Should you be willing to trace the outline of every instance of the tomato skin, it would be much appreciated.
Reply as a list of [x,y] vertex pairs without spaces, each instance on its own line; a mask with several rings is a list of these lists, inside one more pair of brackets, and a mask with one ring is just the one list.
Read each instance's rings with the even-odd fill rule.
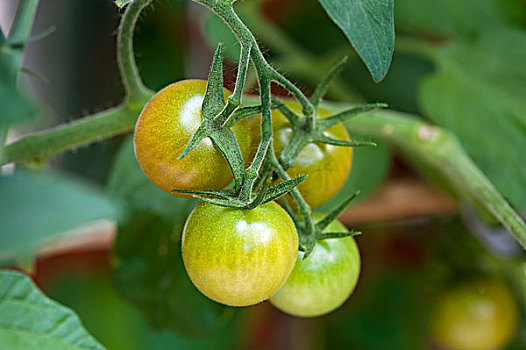
[[190,279],[201,292],[212,300],[231,306],[248,306],[264,301],[280,288],[289,276],[297,257],[298,245],[298,236],[293,222],[284,209],[274,202],[270,202],[253,210],[232,209],[201,202],[188,217],[183,233],[182,242],[183,261]]
[[[135,128],[134,143],[136,157],[141,168],[147,177],[157,186],[168,193],[175,189],[188,190],[218,190],[223,188],[231,182],[233,178],[228,164],[221,153],[209,138],[205,138],[193,151],[181,160],[177,160],[191,137],[202,121],[201,106],[206,89],[207,82],[203,80],[183,80],[170,85],[161,90],[152,97],[142,111]],[[247,131],[250,127],[248,120],[242,120],[232,128],[245,160],[249,157],[251,137]],[[225,98],[231,94],[228,90],[224,89]],[[176,193],[172,193],[179,196],[187,196]]]
[[[334,146],[321,143],[309,143],[300,153],[291,167],[286,172],[292,178],[307,175],[307,177],[298,187],[304,199],[312,208],[316,208],[324,204],[336,195],[343,186],[351,170],[353,155],[353,151],[351,147]],[[277,110],[272,110],[272,124],[276,154],[279,156],[285,147],[290,141],[293,131],[292,125],[284,115]],[[338,124],[325,131],[326,136],[340,140],[350,140],[348,133],[343,125]],[[252,122],[251,126],[252,130],[253,148],[253,153],[261,138],[260,125],[261,116],[257,116]],[[284,101],[285,105],[294,112],[301,113],[301,105],[295,101]],[[319,108],[318,117],[324,118],[330,115],[329,111]]]
[[432,318],[432,334],[435,341],[448,349],[478,350],[489,349],[501,349],[511,340],[517,330],[518,322],[518,305],[509,288],[504,281],[497,279],[485,279],[464,283],[443,293],[436,304]]
[[[353,237],[329,239],[317,241],[313,251],[307,258],[303,259],[304,252],[299,252],[295,266],[289,278],[282,288],[270,298],[270,302],[280,310],[292,315],[302,317],[312,317],[324,315],[336,309],[346,301],[356,286],[360,272],[360,254]],[[339,221],[334,221],[327,227],[326,232],[337,232],[348,231]],[[319,220],[321,216],[315,216]]]

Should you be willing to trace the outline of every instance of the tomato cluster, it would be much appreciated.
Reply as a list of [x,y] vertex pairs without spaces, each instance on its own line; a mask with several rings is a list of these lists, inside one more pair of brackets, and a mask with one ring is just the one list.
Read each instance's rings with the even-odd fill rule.
[[[252,209],[229,208],[201,201],[188,217],[183,231],[182,242],[183,261],[189,277],[197,288],[212,300],[231,306],[249,306],[268,299],[278,308],[293,315],[309,317],[326,314],[340,306],[351,294],[357,282],[360,270],[360,255],[354,239],[350,237],[318,240],[309,256],[299,251],[299,241],[296,225],[284,208],[272,201]],[[156,186],[171,194],[174,189],[192,191],[221,190],[232,181],[231,171],[223,155],[209,138],[204,138],[198,146],[184,158],[177,159],[202,121],[201,108],[208,82],[199,80],[184,80],[168,86],[154,95],[142,111],[135,128],[134,143],[137,161],[145,174]],[[350,171],[352,160],[352,148],[313,143],[308,143],[288,171],[289,177],[309,176],[298,188],[306,202],[314,208],[329,200],[340,190]],[[250,126],[248,119],[243,119],[232,127],[244,160],[250,159],[260,140],[260,117],[255,117]],[[274,111],[272,116],[275,150],[279,155],[289,142],[293,129],[288,121],[280,112]],[[349,140],[346,130],[340,124],[325,131],[334,139]],[[325,229],[330,232],[346,232],[340,223],[334,221]],[[299,105],[294,102],[285,102],[291,110],[299,112]],[[319,115],[324,118],[329,113],[320,109]],[[229,97],[230,92],[225,89],[224,94]]]

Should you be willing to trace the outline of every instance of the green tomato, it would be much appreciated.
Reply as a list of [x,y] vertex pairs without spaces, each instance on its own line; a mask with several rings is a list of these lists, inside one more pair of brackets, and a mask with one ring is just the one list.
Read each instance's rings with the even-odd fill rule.
[[279,289],[290,275],[296,261],[298,248],[298,236],[293,222],[284,209],[273,201],[252,210],[233,209],[202,202],[193,211],[188,218],[183,232],[182,243],[183,261],[188,274],[195,286],[205,295],[211,299],[230,306],[248,306],[264,301]]
[[494,349],[501,349],[510,341],[516,332],[518,324],[518,306],[511,291],[504,281],[490,278],[476,281],[465,282],[443,293],[436,304],[432,317],[432,334],[435,341],[439,344],[449,349],[475,350]]
[[[344,185],[352,167],[353,151],[351,147],[337,146],[314,142],[306,145],[299,154],[292,166],[287,170],[287,174],[292,178],[308,175],[297,187],[305,200],[312,208],[316,208],[324,204],[334,197]],[[292,125],[284,115],[277,110],[272,110],[272,124],[276,154],[279,155],[290,141],[293,131]],[[340,140],[350,140],[348,133],[343,125],[338,124],[325,131],[326,136]],[[253,142],[252,153],[253,155],[261,138],[260,126],[261,117],[259,116],[253,120],[251,125]],[[285,105],[294,112],[301,113],[301,105],[295,101],[285,101]],[[330,115],[329,111],[319,108],[317,117],[324,118]]]
[[[335,310],[345,302],[354,290],[360,274],[360,253],[352,236],[343,238],[327,239],[317,242],[311,254],[305,258],[303,252],[298,252],[298,259],[290,276],[283,287],[270,298],[270,302],[279,309],[294,316],[307,317],[321,316]],[[334,221],[324,231],[329,232],[347,232],[346,228],[338,221]],[[321,216],[315,216],[318,220]]]
[[[169,193],[174,189],[187,190],[220,190],[230,183],[233,178],[229,165],[221,153],[209,138],[203,139],[197,147],[181,160],[176,159],[183,151],[191,137],[202,122],[201,108],[207,84],[205,80],[183,80],[168,86],[156,93],[145,106],[136,124],[134,136],[134,144],[137,161],[145,174],[156,186]],[[251,137],[248,131],[250,127],[248,120],[241,120],[232,129],[239,145],[244,159],[249,159]],[[231,94],[228,90],[224,89],[225,98]],[[172,193],[179,196],[189,196],[179,193]]]

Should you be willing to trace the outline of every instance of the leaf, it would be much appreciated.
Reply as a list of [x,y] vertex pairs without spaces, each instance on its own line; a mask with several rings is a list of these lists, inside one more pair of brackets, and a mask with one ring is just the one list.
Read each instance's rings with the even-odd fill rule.
[[503,29],[484,33],[473,44],[458,42],[440,52],[437,61],[439,65],[438,71],[424,80],[419,90],[419,101],[425,114],[438,124],[455,132],[465,149],[500,192],[522,211],[526,211],[526,197],[523,192],[526,187],[526,132],[526,99],[526,69],[523,63],[526,62],[526,33],[517,30]]
[[345,34],[353,46],[368,68],[375,82],[381,81],[386,75],[390,65],[394,47],[394,26],[393,9],[394,7],[393,0],[319,0],[322,5],[329,16]]
[[26,254],[36,248],[78,227],[91,221],[107,218],[116,219],[119,213],[118,208],[113,203],[84,182],[66,175],[47,173],[36,174],[17,170],[14,176],[6,177],[0,177],[0,238],[0,256],[9,257],[15,255]]
[[19,272],[0,270],[0,349],[37,349],[41,350],[70,349],[103,349],[105,348],[86,332],[76,314],[69,309],[49,299],[33,285],[29,277]]
[[141,312],[151,326],[158,329],[165,329],[188,335],[197,335],[208,334],[226,325],[234,311],[208,299],[197,290],[186,275],[181,257],[180,236],[187,216],[197,201],[178,197],[168,194],[154,186],[144,175],[138,166],[134,153],[131,137],[124,145],[118,157],[110,178],[109,189],[112,196],[126,202],[129,214],[120,224],[114,248],[113,278],[117,290]]

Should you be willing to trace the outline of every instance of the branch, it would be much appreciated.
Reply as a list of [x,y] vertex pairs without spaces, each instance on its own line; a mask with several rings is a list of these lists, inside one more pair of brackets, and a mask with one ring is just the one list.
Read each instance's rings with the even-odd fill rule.
[[151,97],[152,93],[143,83],[141,79],[136,65],[133,47],[133,36],[135,27],[140,14],[145,7],[150,4],[152,0],[136,0],[127,7],[119,25],[117,40],[117,60],[126,95],[126,102],[134,108],[144,104]]
[[[124,104],[51,129],[27,135],[17,141],[5,146],[0,158],[0,165],[12,162],[21,162],[41,164],[51,157],[71,149],[82,146],[129,131],[133,128],[140,111],[152,95],[152,91],[145,87],[139,75],[135,62],[133,50],[133,32],[140,13],[152,0],[137,0],[127,7],[120,24],[117,39],[117,54],[118,64],[126,94]],[[17,19],[11,34],[14,40],[20,41],[25,37],[29,37],[27,26],[29,14],[35,12],[38,1],[34,0],[22,1],[19,11],[26,15],[17,14]]]
[[476,207],[485,209],[510,231],[517,241],[526,249],[526,226],[520,217],[505,200],[482,172],[465,152],[454,134],[438,127],[432,126],[423,122],[412,115],[389,111],[378,111],[376,112],[369,112],[357,117],[346,124],[353,135],[371,136],[388,142],[399,148],[408,160],[414,164],[417,169],[424,169],[440,176],[457,198],[466,199]]
[[0,165],[13,162],[40,163],[45,162],[49,158],[71,149],[86,145],[95,142],[126,132],[132,129],[136,121],[138,115],[138,111],[132,111],[123,105],[65,124],[49,130],[28,135],[5,147],[3,157],[0,161]]
[[[8,42],[25,43],[29,39],[39,1],[37,0],[21,0],[11,30],[8,37]],[[11,62],[14,69],[19,70],[23,56],[24,45],[19,45],[10,48],[11,54]]]

